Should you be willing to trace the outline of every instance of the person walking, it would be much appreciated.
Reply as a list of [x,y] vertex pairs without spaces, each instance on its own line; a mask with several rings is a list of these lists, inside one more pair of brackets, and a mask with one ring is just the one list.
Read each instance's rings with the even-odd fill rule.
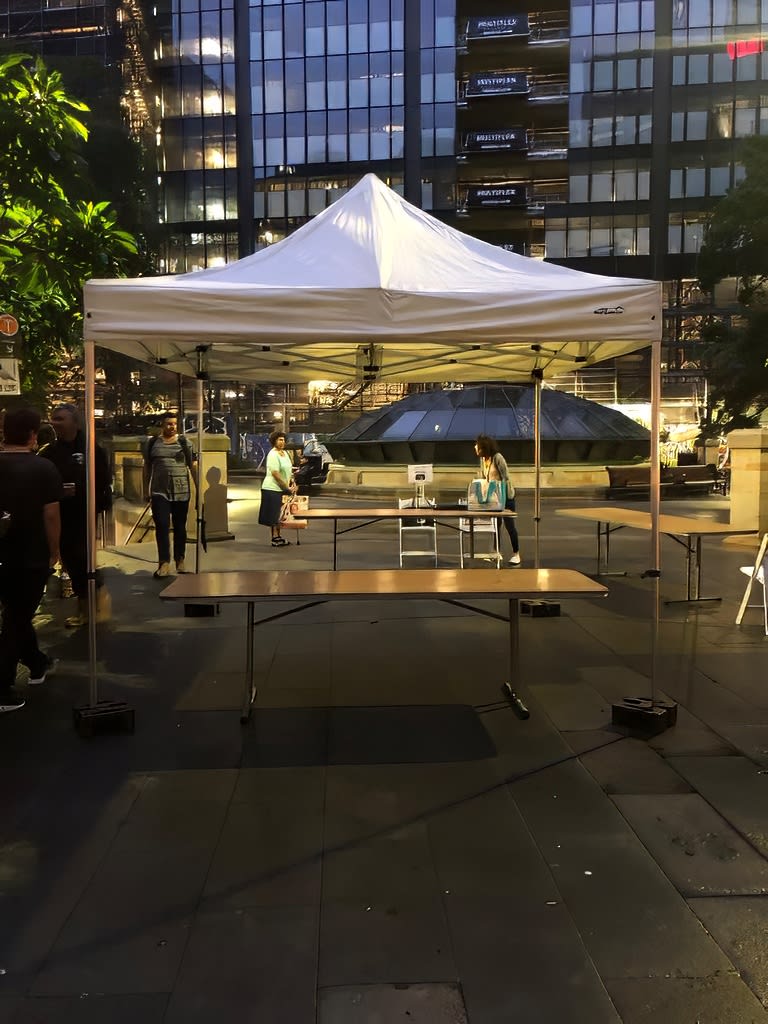
[[176,412],[166,412],[161,416],[160,435],[149,439],[144,448],[144,481],[145,497],[150,503],[154,524],[159,566],[153,575],[157,578],[167,577],[171,571],[170,529],[173,528],[173,556],[177,573],[185,573],[186,526],[191,495],[190,476],[197,488],[197,457],[186,436],[178,434],[178,420]]
[[[87,449],[79,412],[75,405],[63,402],[52,410],[50,421],[56,437],[39,451],[41,458],[50,460],[59,472],[63,485],[61,503],[61,558],[63,569],[70,578],[73,591],[78,601],[78,612],[64,620],[67,628],[76,628],[88,624],[88,595],[87,500],[86,477]],[[111,476],[108,456],[102,447],[95,444],[95,489],[97,514],[111,508]],[[111,616],[111,599],[101,573],[98,569],[95,576],[96,586],[96,622],[107,622]]]
[[[506,492],[505,509],[514,512],[516,508],[515,501],[515,491],[509,477],[508,467],[495,439],[485,434],[479,434],[475,442],[475,452],[480,459],[480,466],[482,475],[485,480],[496,480],[504,483]],[[519,542],[515,517],[503,517],[503,522],[509,535],[512,547],[512,554],[508,563],[515,566],[521,565],[521,556],[519,550]]]
[[3,614],[0,629],[0,714],[23,708],[25,702],[13,688],[19,662],[29,668],[29,685],[41,685],[54,668],[54,661],[39,649],[33,619],[42,597],[51,568],[59,561],[61,479],[54,465],[34,456],[40,419],[39,412],[27,407],[5,412],[3,427],[3,445],[0,451],[0,608]]
[[272,447],[267,456],[265,477],[261,489],[261,501],[258,518],[259,524],[270,527],[272,546],[276,548],[290,545],[290,542],[281,536],[280,520],[284,494],[290,496],[296,492],[296,485],[293,479],[293,465],[290,457],[285,450],[286,436],[283,431],[275,431],[268,436]]

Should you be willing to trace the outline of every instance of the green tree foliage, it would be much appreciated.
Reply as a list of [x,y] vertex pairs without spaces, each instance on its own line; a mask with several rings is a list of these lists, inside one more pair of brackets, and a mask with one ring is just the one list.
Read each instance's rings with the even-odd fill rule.
[[0,57],[0,123],[5,127],[5,143],[0,161],[0,309],[14,314],[21,325],[23,389],[34,401],[44,402],[46,388],[66,354],[78,344],[81,331],[82,284],[89,276],[110,277],[132,272],[137,265],[137,247],[133,236],[119,228],[109,205],[89,195],[87,167],[82,155],[88,132],[80,117],[88,108],[66,92],[59,73],[48,70],[42,61],[19,53]]
[[768,407],[768,312],[764,309],[746,310],[732,325],[720,319],[714,319],[702,329],[702,340],[707,343],[706,354],[707,372],[712,398],[713,418],[709,429],[704,432],[711,436],[723,435],[732,430],[756,425],[763,410]]
[[741,307],[732,322],[713,320],[702,331],[702,340],[707,342],[707,360],[714,404],[717,408],[714,427],[719,434],[735,428],[755,425],[768,403],[768,309],[766,290],[768,279],[768,138],[756,137],[745,141],[741,154],[746,173],[744,179],[719,202],[711,219],[700,255],[698,269],[700,282],[708,291],[725,278],[738,278],[738,297]]
[[749,306],[760,294],[768,278],[768,137],[755,137],[744,141],[741,153],[746,177],[719,202],[708,226],[706,237],[699,256],[698,269],[700,282],[709,290],[718,282],[727,277],[739,278],[739,300]]

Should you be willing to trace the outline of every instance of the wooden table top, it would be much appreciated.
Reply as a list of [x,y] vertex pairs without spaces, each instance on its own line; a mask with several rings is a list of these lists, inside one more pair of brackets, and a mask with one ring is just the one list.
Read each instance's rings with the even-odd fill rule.
[[[648,531],[651,529],[651,512],[611,506],[606,507],[592,507],[559,509],[556,514],[568,517],[627,526]],[[673,535],[748,535],[756,532],[755,530],[737,529],[729,524],[701,518],[662,514],[659,517],[659,528],[662,533]]]
[[498,510],[490,511],[482,510],[426,508],[395,508],[387,506],[382,508],[340,508],[336,509],[322,508],[302,510],[297,513],[297,518],[325,520],[374,519],[446,519],[500,517],[514,517],[517,513],[506,510]]
[[445,598],[540,598],[544,596],[606,596],[607,588],[579,572],[567,569],[380,569],[325,571],[283,570],[253,570],[179,575],[160,595],[162,599],[195,602],[244,602],[265,599],[290,600],[318,598],[352,599]]

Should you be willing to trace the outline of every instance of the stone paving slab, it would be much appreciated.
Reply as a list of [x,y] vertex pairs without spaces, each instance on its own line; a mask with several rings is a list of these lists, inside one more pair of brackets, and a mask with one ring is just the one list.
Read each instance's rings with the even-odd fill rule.
[[561,731],[598,730],[611,724],[611,706],[597,691],[582,683],[570,682],[566,683],[532,684],[531,689],[536,698],[541,704],[556,728]]
[[691,792],[691,786],[656,752],[641,740],[626,737],[617,743],[607,744],[600,749],[582,754],[580,760],[582,764],[608,794],[662,794]]
[[712,761],[707,758],[679,757],[674,759],[674,766],[714,808],[764,856],[768,858],[768,774],[761,772],[748,758],[734,757]]
[[399,984],[395,985],[362,985],[321,989],[319,993],[318,1024],[390,1024],[394,1021],[409,1018],[415,1022],[439,1022],[443,1024],[467,1024],[467,1017],[461,992],[459,986],[450,984]]
[[320,988],[358,984],[441,982],[455,982],[459,976],[452,949],[450,935],[440,899],[434,894],[403,905],[382,901],[371,904],[323,903],[321,914],[318,984]]
[[763,768],[768,767],[768,725],[759,725],[724,723],[718,723],[718,730],[724,739],[733,745],[736,750]]
[[272,1024],[315,1024],[315,998],[318,945],[318,909],[313,907],[249,907],[251,908],[203,911],[196,918],[163,1024],[220,1024],[224,1021],[242,1021],[251,1024],[267,1020]]
[[84,991],[127,993],[169,991],[176,976],[190,924],[220,834],[237,773],[225,772],[176,772],[148,778],[115,838],[57,938],[31,991],[36,995],[64,995]]
[[[709,721],[749,724],[768,724],[768,706],[757,705],[752,699],[746,699],[729,687],[722,685],[705,674],[706,669],[711,670],[708,657],[689,677],[686,666],[678,660],[660,658],[657,678],[658,685],[672,696],[675,700],[682,701],[690,712]],[[738,657],[731,656],[731,660],[738,661]]]
[[273,806],[241,802],[230,807],[203,889],[203,904],[208,909],[224,905],[234,907],[272,906],[306,906],[319,904],[321,887],[322,807]]
[[3,1005],[6,1001],[0,998],[0,1024],[107,1024],[137,1024],[163,1024],[168,998],[167,994],[106,996],[93,993],[83,993],[70,997],[14,999],[13,1004]]
[[571,750],[537,699],[534,688],[521,686],[518,691],[530,711],[530,719],[519,720],[507,698],[498,691],[499,700],[479,710],[480,717],[497,750],[495,762],[499,778],[513,779],[566,759],[571,756]]
[[743,982],[736,976],[721,975],[708,978],[650,978],[612,979],[607,982],[607,988],[617,1007],[624,1024],[681,1024],[689,1021],[704,1024],[767,1024],[768,1014]]
[[325,849],[334,849],[346,843],[372,838],[400,828],[498,787],[501,782],[494,759],[441,765],[332,766],[328,768],[325,811]]
[[[510,788],[514,799],[540,847],[566,905],[602,978],[660,976],[677,972],[700,978],[730,968],[727,959],[706,933],[617,809],[607,801],[599,786],[578,764],[568,763],[516,782]],[[617,917],[628,925],[617,930]]]
[[544,907],[560,899],[550,871],[510,795],[508,786],[499,786],[430,815],[426,820],[434,871],[449,917],[454,910],[466,914],[482,906],[486,913],[491,909],[504,920],[513,921],[522,909]]
[[690,897],[697,895],[744,895],[768,893],[768,864],[698,793],[657,795],[616,795],[614,802],[658,863],[680,892]]
[[36,802],[19,824],[18,838],[4,843],[0,850],[0,965],[6,973],[0,979],[0,994],[26,991],[59,932],[64,925],[113,841],[123,821],[140,794],[144,779],[129,779],[119,783],[106,777],[95,780],[90,793],[73,791],[76,779],[69,775],[51,788],[58,800]]
[[731,960],[743,979],[764,1006],[768,1010],[768,902],[767,898],[737,897],[726,898],[697,898],[689,901],[689,905]]
[[416,822],[374,838],[346,844],[336,849],[326,850],[323,862],[323,902],[356,907],[385,907],[394,914],[407,904],[419,905],[430,902],[442,894],[435,869],[426,822]]
[[244,687],[244,667],[238,670],[226,671],[208,668],[201,670],[182,695],[175,706],[177,711],[237,711],[242,707]]
[[477,907],[449,908],[449,918],[468,1016],[472,1024],[505,1024],[510,1021],[534,1021],[544,1024],[619,1024],[620,1020],[566,906],[525,907],[509,919],[498,914],[490,904],[482,903]]
[[768,711],[768,688],[765,684],[765,644],[749,649],[742,649],[738,658],[734,658],[731,652],[710,652],[705,661],[700,662],[699,669],[715,680],[727,679],[727,688],[736,695],[756,708]]

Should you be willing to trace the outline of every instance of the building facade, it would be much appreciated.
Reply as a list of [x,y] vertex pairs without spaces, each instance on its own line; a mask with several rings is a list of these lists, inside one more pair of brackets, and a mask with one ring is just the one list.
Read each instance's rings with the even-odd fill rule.
[[325,208],[367,171],[374,171],[407,199],[462,230],[517,252],[598,273],[653,278],[666,282],[671,367],[685,365],[702,317],[712,310],[695,286],[696,262],[708,212],[742,174],[738,150],[743,138],[768,131],[768,56],[763,37],[768,18],[768,0],[538,0],[251,0],[102,0],[0,0],[0,36],[48,55],[84,53],[121,64],[136,116],[154,123],[159,153],[160,218],[165,232],[161,270],[182,272],[233,260],[285,236]]
[[516,0],[488,0],[480,6],[467,0],[164,0],[156,8],[154,70],[169,271],[188,269],[234,258],[283,236],[326,207],[364,172],[373,170],[423,208],[469,232],[524,253],[599,272],[675,280],[693,277],[707,211],[739,178],[739,140],[766,129],[768,53],[762,47],[768,0],[541,0],[534,8]]

